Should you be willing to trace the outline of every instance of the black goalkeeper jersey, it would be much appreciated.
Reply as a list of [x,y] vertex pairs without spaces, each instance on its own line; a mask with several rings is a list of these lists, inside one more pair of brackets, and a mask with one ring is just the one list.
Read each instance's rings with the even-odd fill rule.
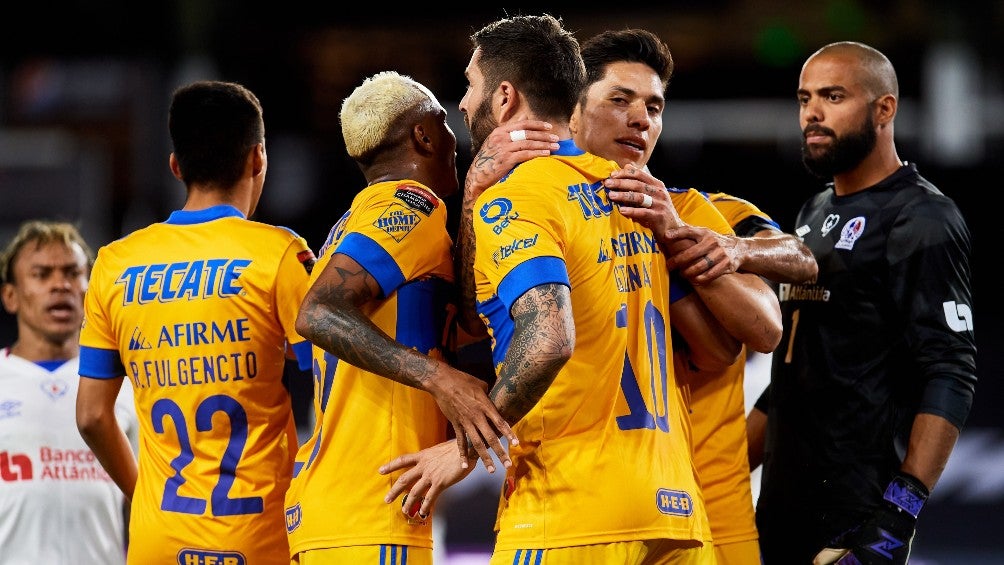
[[831,186],[808,200],[797,215],[795,232],[809,246],[819,265],[815,284],[781,284],[778,290],[785,330],[772,362],[766,447],[757,516],[766,565],[811,562],[812,556],[832,538],[858,522],[880,499],[893,471],[900,466],[914,415],[919,411],[940,415],[961,428],[970,409],[976,377],[971,284],[971,237],[965,221],[953,201],[917,173],[916,165],[907,164],[877,185],[849,196],[836,196]]

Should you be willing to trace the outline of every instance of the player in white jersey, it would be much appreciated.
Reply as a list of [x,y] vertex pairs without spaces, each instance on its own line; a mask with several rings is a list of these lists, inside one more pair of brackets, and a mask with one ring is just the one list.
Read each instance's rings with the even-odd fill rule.
[[[90,249],[73,225],[65,223],[26,221],[0,258],[3,305],[17,319],[17,341],[0,351],[0,543],[0,564],[42,563],[107,565],[125,562],[125,528],[124,497],[85,444],[75,425],[75,405],[78,380],[78,338],[91,259]],[[137,423],[129,387],[114,406],[117,419],[135,446]]]

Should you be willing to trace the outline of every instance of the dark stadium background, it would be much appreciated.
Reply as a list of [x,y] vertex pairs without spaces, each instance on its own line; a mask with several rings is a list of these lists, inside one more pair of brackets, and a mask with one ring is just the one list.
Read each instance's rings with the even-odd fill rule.
[[[302,234],[316,251],[363,181],[354,164],[345,156],[338,123],[340,101],[366,76],[392,68],[427,84],[446,106],[459,141],[461,177],[470,161],[469,139],[456,104],[464,93],[469,33],[500,16],[547,12],[560,16],[581,39],[608,28],[644,27],[658,33],[673,49],[677,70],[670,88],[663,138],[650,166],[668,184],[730,193],[751,199],[789,231],[800,203],[821,187],[799,163],[797,112],[794,96],[800,65],[813,50],[831,41],[849,39],[867,42],[886,53],[899,71],[901,102],[896,131],[900,158],[919,163],[920,171],[960,205],[973,234],[979,381],[974,408],[961,441],[920,522],[913,563],[1004,563],[1004,541],[998,532],[1004,511],[1004,420],[996,403],[1004,398],[1001,317],[1004,301],[977,257],[988,260],[991,231],[996,234],[1004,136],[1004,2],[892,1],[829,0],[803,3],[762,0],[667,1],[624,8],[586,9],[577,4],[537,4],[537,8],[475,9],[462,13],[427,7],[399,11],[378,4],[370,14],[330,3],[309,7],[305,3],[190,1],[144,3],[80,1],[20,4],[0,17],[0,236],[8,239],[23,218],[42,217],[76,221],[95,247],[165,216],[183,201],[183,187],[169,174],[166,111],[172,89],[197,77],[242,81],[260,96],[265,112],[270,172],[256,219],[287,226]],[[460,549],[487,550],[496,496],[488,479],[444,500],[447,548],[459,563]],[[4,313],[0,319],[0,345],[13,340],[13,320]],[[305,379],[293,386],[303,414],[310,385]]]

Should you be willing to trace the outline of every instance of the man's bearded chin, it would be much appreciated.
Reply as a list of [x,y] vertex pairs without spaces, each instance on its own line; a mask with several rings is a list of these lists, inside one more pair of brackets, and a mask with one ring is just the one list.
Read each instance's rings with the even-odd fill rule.
[[826,181],[834,176],[854,169],[873,151],[877,141],[877,135],[870,113],[866,118],[861,128],[842,137],[834,137],[834,141],[831,146],[815,156],[811,153],[803,135],[801,147],[802,151],[803,164],[810,173]]
[[491,133],[498,125],[497,121],[490,115],[488,102],[486,101],[477,107],[468,120],[468,127],[471,134],[472,150],[472,154],[476,155],[480,150],[484,142]]

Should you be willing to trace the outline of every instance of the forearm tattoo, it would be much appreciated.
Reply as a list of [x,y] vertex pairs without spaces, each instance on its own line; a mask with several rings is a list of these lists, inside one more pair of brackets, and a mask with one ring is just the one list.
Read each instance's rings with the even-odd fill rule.
[[304,336],[313,343],[345,362],[404,384],[422,388],[434,372],[435,366],[431,359],[397,343],[373,323],[361,310],[360,306],[377,298],[370,289],[376,287],[376,282],[368,272],[361,267],[355,271],[344,268],[329,266],[329,270],[318,279],[309,293],[303,307],[308,329]]
[[513,337],[491,394],[493,401],[508,422],[513,423],[524,417],[542,397],[574,349],[574,325],[567,287],[555,283],[533,288],[517,300],[512,309],[515,326]]
[[502,166],[498,158],[501,149],[495,146],[490,137],[483,143],[481,148],[472,160],[472,164],[465,179],[465,197],[472,192],[474,198],[499,180],[505,172],[498,169]]

